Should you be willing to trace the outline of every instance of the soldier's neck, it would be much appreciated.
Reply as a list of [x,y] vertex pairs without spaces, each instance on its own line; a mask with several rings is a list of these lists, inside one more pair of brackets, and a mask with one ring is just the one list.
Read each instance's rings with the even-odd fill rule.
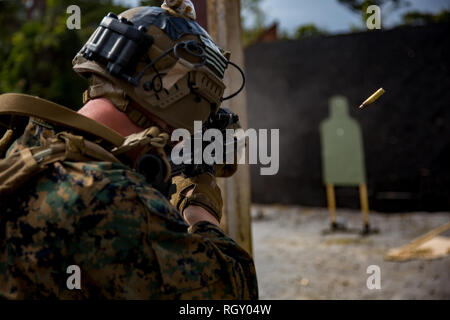
[[89,101],[77,112],[100,123],[114,130],[124,137],[129,135],[143,131],[143,129],[137,126],[123,113],[116,109],[112,103],[108,99],[102,98],[98,98]]

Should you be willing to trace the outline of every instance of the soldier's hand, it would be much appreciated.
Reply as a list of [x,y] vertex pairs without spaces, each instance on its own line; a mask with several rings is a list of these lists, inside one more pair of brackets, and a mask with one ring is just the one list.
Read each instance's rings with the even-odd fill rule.
[[176,191],[172,196],[170,201],[182,214],[185,209],[190,206],[197,206],[202,208],[209,212],[219,223],[221,219],[223,203],[220,189],[216,183],[216,179],[212,174],[207,173],[194,177],[188,178],[181,176],[174,177],[172,180],[176,187]]

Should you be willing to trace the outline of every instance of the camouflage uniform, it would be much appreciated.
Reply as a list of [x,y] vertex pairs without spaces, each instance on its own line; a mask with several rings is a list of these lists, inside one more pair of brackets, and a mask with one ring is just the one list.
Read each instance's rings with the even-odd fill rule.
[[[131,299],[256,299],[258,295],[255,269],[251,257],[217,227],[207,222],[201,222],[189,228],[177,210],[157,191],[145,182],[145,178],[128,167],[117,163],[103,162],[66,162],[57,162],[22,187],[12,200],[2,204],[0,219],[0,297],[14,299],[50,297],[68,299],[88,298]],[[8,149],[8,154],[19,151],[24,148],[42,145],[47,138],[55,135],[57,129],[31,119],[23,135]],[[69,275],[66,271],[69,265],[78,265],[81,270],[81,290],[69,290],[65,284]]]

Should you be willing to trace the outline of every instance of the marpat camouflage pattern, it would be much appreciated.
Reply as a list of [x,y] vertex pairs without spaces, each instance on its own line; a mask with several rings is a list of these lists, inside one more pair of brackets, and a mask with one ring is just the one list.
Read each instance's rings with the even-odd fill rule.
[[[71,299],[96,298],[119,299],[257,299],[258,293],[255,268],[251,257],[217,227],[207,222],[201,222],[189,228],[179,213],[164,196],[147,184],[144,177],[122,164],[106,162],[55,162],[50,168],[30,180],[12,197],[2,204],[0,216],[0,297],[10,299],[27,299],[48,298]],[[56,129],[44,123],[31,119],[23,135],[8,149],[8,154],[17,152],[24,148],[43,145],[48,138],[55,135]],[[65,284],[69,275],[65,271],[69,265],[78,265],[81,270],[81,290],[69,290]]]

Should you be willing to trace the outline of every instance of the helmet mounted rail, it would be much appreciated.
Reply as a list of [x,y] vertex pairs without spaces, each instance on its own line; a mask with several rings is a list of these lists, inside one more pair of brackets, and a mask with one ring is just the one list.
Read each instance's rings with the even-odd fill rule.
[[122,17],[118,18],[114,13],[108,13],[102,20],[98,27],[80,51],[84,58],[89,60],[98,62],[106,66],[107,71],[112,75],[122,78],[137,87],[138,81],[132,77],[139,61],[147,52],[154,43],[153,37],[145,32],[145,27],[141,26],[136,28],[130,21]]

